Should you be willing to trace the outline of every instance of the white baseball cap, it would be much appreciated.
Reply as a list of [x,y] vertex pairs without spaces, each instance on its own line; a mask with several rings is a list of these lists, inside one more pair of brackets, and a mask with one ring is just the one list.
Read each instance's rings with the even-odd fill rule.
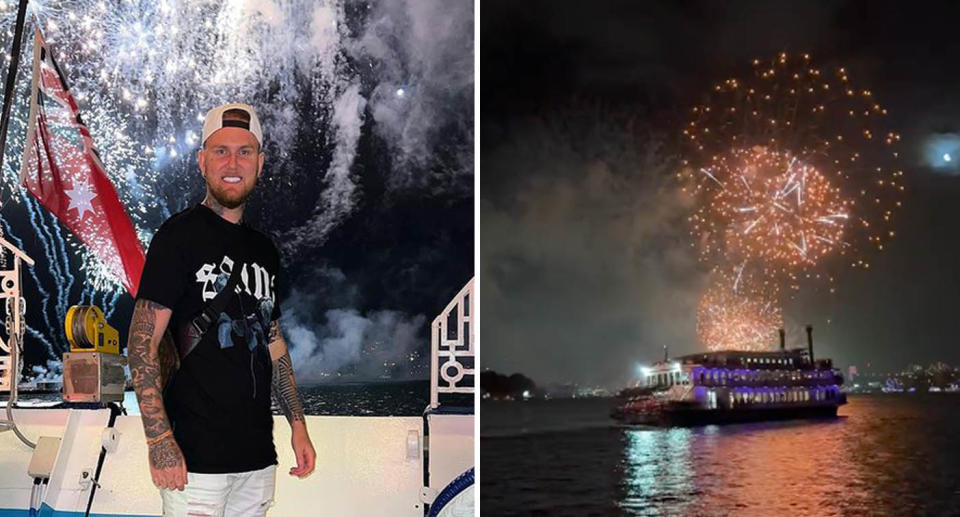
[[[261,126],[255,111],[251,106],[244,104],[231,103],[222,105],[214,108],[207,112],[205,118],[203,127],[201,144],[205,143],[209,136],[218,130],[225,127],[237,127],[248,130],[254,135],[261,147],[263,146],[263,139]],[[241,120],[237,120],[236,117],[229,117],[224,121],[224,113],[232,110],[237,110],[246,113],[248,117],[247,121]]]

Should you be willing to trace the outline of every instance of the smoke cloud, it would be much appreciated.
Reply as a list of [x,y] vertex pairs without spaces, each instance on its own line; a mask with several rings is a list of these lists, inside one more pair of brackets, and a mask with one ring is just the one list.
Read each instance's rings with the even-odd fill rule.
[[[292,290],[290,295],[282,304],[283,313],[281,325],[285,333],[298,381],[304,383],[320,383],[328,381],[350,379],[364,380],[389,375],[391,379],[423,378],[427,375],[428,349],[419,336],[426,320],[424,315],[411,316],[400,311],[378,310],[363,313],[352,307],[359,302],[358,290],[339,269],[321,267],[313,277],[313,284]],[[319,316],[311,309],[319,306],[334,307],[326,310]]]
[[514,124],[513,130],[486,150],[481,203],[481,238],[483,367],[508,373],[521,372],[539,382],[574,382],[616,386],[633,376],[636,363],[658,360],[666,344],[672,356],[700,349],[695,336],[696,308],[703,282],[684,222],[689,210],[674,177],[676,162],[665,152],[662,139],[638,119],[603,107],[580,106]]
[[377,83],[370,96],[370,108],[378,135],[387,141],[394,154],[394,172],[389,183],[394,188],[424,187],[432,178],[449,188],[452,181],[473,175],[473,149],[474,33],[473,6],[471,2],[426,2],[408,0],[378,3],[369,16],[365,33],[351,45],[351,55],[371,59],[375,64]]

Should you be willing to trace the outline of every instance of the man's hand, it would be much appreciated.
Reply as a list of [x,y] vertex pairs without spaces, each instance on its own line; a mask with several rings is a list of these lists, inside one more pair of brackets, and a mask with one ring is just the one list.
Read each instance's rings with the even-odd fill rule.
[[187,483],[187,471],[184,458],[180,449],[172,433],[156,443],[149,445],[149,466],[153,482],[159,489],[176,489],[182,491]]
[[303,479],[313,472],[315,464],[316,453],[310,439],[303,422],[299,422],[299,425],[293,425],[291,443],[297,462],[297,466],[290,469],[290,475]]

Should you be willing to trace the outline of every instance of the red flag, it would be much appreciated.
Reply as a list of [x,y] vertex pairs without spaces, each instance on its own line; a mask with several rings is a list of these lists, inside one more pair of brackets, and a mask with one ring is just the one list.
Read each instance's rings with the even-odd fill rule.
[[36,29],[35,36],[31,103],[27,136],[20,176],[20,182],[106,265],[135,298],[145,260],[144,253],[133,226],[99,158],[88,129],[83,123],[76,100],[70,92],[64,75],[56,63],[40,32]]

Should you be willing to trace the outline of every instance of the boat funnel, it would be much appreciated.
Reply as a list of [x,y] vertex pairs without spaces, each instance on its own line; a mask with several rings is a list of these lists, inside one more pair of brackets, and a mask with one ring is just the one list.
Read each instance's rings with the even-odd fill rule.
[[779,329],[779,334],[780,350],[783,351],[785,350],[785,330],[782,328]]

